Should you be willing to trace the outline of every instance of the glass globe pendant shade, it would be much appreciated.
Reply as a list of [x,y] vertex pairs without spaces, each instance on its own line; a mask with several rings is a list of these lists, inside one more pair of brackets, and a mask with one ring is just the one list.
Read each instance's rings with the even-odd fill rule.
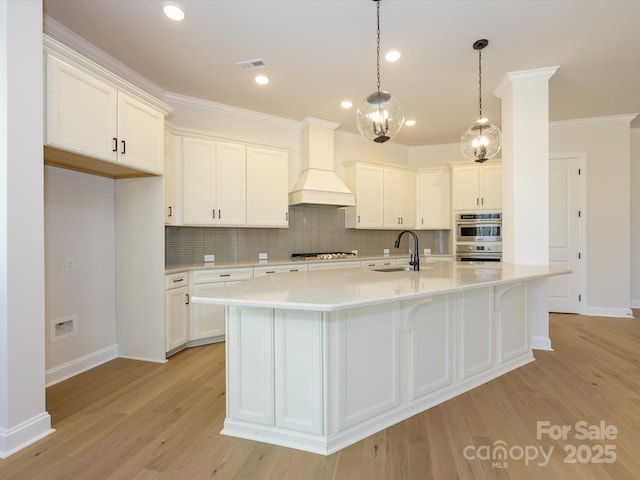
[[473,160],[478,163],[482,163],[495,156],[501,150],[501,130],[496,126],[489,123],[476,123],[465,132],[461,138],[461,153],[466,159]]
[[377,143],[383,143],[389,140],[399,132],[404,122],[404,115],[401,103],[397,99],[387,92],[381,91],[376,91],[368,96],[359,106],[356,113],[356,121],[358,129],[363,136]]

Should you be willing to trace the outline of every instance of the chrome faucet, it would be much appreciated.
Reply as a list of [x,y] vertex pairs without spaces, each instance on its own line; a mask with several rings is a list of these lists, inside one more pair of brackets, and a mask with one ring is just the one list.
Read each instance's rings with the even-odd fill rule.
[[413,231],[405,230],[400,232],[394,243],[395,248],[399,248],[401,238],[403,234],[408,233],[413,236],[414,243],[414,247],[410,257],[409,265],[413,266],[413,271],[419,271],[420,269],[418,247],[418,237]]

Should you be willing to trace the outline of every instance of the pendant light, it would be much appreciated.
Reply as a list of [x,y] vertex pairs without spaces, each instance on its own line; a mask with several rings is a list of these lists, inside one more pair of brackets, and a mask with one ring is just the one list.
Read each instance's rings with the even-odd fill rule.
[[487,118],[483,117],[482,110],[482,68],[481,64],[482,54],[482,50],[490,43],[485,39],[481,39],[473,43],[473,49],[478,50],[479,60],[479,117],[475,125],[469,128],[461,137],[461,151],[464,157],[479,163],[483,163],[497,154],[501,148],[501,130],[496,126],[489,123]]
[[377,5],[377,90],[368,96],[359,106],[356,113],[356,121],[358,129],[363,136],[377,143],[383,143],[389,140],[400,131],[404,120],[403,108],[397,98],[393,97],[390,93],[380,90],[380,0],[373,0]]

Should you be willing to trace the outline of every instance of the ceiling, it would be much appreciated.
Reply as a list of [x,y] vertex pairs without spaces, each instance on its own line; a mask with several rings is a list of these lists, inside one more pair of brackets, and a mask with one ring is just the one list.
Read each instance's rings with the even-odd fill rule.
[[[162,0],[44,0],[44,13],[166,91],[295,120],[310,116],[340,123],[339,130],[356,133],[355,110],[362,100],[376,89],[376,6],[372,0],[175,0],[186,12],[185,20],[175,23],[162,15]],[[562,120],[640,112],[640,27],[640,0],[381,0],[381,51],[398,48],[403,57],[394,65],[381,60],[381,88],[394,94],[403,104],[406,118],[416,119],[415,127],[406,127],[391,141],[406,145],[428,145],[458,142],[461,135],[478,117],[478,54],[471,46],[476,39],[487,38],[490,44],[482,53],[483,113],[495,124],[500,125],[500,100],[492,94],[507,72],[560,66],[550,81],[550,120]],[[268,85],[260,87],[252,80],[257,71],[243,71],[236,63],[262,57],[268,64],[262,71],[272,79]],[[339,102],[348,98],[355,104],[351,110],[342,110]],[[640,126],[637,118],[631,126]]]

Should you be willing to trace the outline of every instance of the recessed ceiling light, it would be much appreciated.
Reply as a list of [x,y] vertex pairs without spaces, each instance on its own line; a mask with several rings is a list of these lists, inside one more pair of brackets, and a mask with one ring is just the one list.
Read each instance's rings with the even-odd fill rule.
[[405,121],[405,125],[409,127],[415,126],[416,122],[415,120],[410,119]]
[[185,14],[181,7],[175,3],[171,2],[163,2],[163,11],[166,16],[172,20],[176,21],[180,21],[185,18]]
[[257,75],[255,78],[256,83],[257,83],[260,85],[265,85],[269,83],[270,79],[265,75]]
[[395,62],[400,59],[401,55],[400,51],[396,49],[389,49],[385,54],[385,60],[389,62]]
[[353,105],[353,103],[352,102],[348,100],[345,100],[341,102],[341,107],[344,109],[348,109],[352,107]]

